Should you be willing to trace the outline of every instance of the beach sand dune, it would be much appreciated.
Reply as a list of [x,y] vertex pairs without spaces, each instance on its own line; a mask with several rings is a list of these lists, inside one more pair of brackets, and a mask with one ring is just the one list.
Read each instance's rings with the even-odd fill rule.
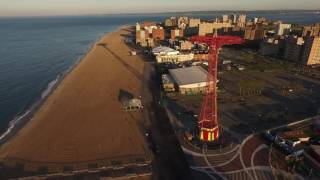
[[123,41],[123,34],[129,34],[127,30],[122,29],[108,34],[98,42],[80,63],[61,83],[36,113],[30,122],[24,127],[10,140],[5,144],[0,147],[0,157],[4,164],[13,165],[15,160],[25,160],[24,165],[25,169],[36,170],[39,166],[46,165],[50,167],[59,169],[58,165],[67,164],[75,164],[99,161],[105,163],[119,162],[124,163],[142,158],[149,159],[148,147],[140,127],[143,117],[141,112],[128,113],[124,111],[118,96],[121,90],[131,93],[135,97],[139,97],[142,84],[142,77],[144,66],[144,62],[137,56],[130,56],[129,52],[130,50]]

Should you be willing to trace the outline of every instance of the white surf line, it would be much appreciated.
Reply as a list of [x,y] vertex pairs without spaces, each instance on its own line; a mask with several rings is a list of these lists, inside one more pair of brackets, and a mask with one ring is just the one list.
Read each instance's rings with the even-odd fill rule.
[[225,180],[227,180],[224,176],[213,167],[208,160],[206,155],[206,151],[207,147],[206,146],[204,147],[203,148],[204,159],[206,163],[209,167],[211,170],[212,171],[221,178]]
[[[265,149],[269,147],[264,144],[262,144],[257,148],[256,148],[251,157],[251,166],[252,168],[255,167],[254,163],[254,159],[256,154],[263,149]],[[256,180],[258,180],[258,176],[257,175],[256,170],[253,170],[254,176]]]
[[250,178],[251,179],[253,179],[252,175],[250,174],[248,170],[246,170],[247,168],[245,165],[242,155],[242,150],[243,146],[247,143],[245,142],[249,141],[253,136],[254,138],[254,134],[249,135],[246,139],[243,139],[245,140],[241,143],[240,150],[240,161],[243,168],[246,173]]

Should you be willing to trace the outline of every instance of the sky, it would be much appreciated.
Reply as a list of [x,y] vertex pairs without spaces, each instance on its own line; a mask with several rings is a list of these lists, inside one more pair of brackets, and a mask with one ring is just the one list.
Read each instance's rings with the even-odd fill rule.
[[278,10],[305,9],[320,10],[320,0],[155,0],[157,1],[151,0],[0,0],[0,16],[40,16],[63,15],[76,15],[99,14],[137,13],[167,12],[180,11],[191,11],[214,10]]

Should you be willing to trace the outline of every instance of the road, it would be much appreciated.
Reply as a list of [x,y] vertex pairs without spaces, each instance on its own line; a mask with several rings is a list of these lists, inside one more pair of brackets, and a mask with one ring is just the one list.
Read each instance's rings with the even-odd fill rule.
[[[226,179],[237,180],[270,180],[275,179],[274,174],[274,170],[271,165],[270,159],[271,153],[272,148],[268,146],[265,142],[261,140],[258,133],[256,133],[248,136],[240,143],[238,145],[234,145],[233,148],[226,147],[215,151],[207,149],[207,145],[202,147],[202,152],[197,151],[196,148],[191,148],[188,146],[183,145],[182,148],[184,152],[188,158],[191,165],[192,172],[197,176],[195,179],[226,180]],[[319,117],[315,116],[316,117],[309,118],[284,125],[272,128],[272,130],[280,129],[284,127],[294,126],[311,121]],[[288,175],[285,171],[276,170],[282,174]],[[296,179],[303,179],[299,176],[295,176]]]

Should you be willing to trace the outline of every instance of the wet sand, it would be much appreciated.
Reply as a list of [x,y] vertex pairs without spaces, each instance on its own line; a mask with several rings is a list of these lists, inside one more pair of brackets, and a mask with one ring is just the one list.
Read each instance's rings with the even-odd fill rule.
[[70,74],[66,77],[35,114],[33,118],[10,140],[0,147],[0,159],[4,164],[13,166],[18,162],[24,165],[24,169],[30,171],[36,171],[42,166],[47,166],[49,171],[56,172],[61,171],[63,165],[67,164],[72,165],[74,169],[82,169],[90,162],[97,162],[104,165],[117,162],[125,164],[143,158],[149,160],[150,158],[147,145],[139,124],[143,121],[143,116],[141,112],[128,113],[124,111],[119,98],[120,91],[127,91],[136,97],[140,96],[144,66],[144,63],[140,57],[136,56],[130,56],[129,52],[130,50],[123,41],[125,34],[129,34],[128,30],[122,29],[105,35],[91,50]]

